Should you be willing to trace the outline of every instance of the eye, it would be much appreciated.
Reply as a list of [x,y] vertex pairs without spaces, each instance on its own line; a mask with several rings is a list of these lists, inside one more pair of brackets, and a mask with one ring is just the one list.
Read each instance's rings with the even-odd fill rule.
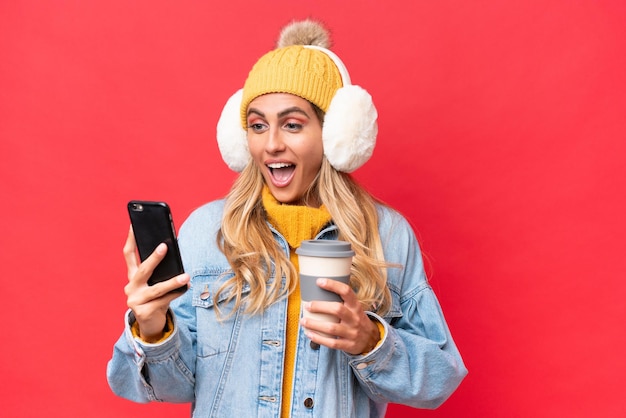
[[258,123],[249,123],[248,125],[248,129],[252,130],[255,133],[260,133],[264,132],[267,128],[267,125],[260,123],[256,122]]
[[303,124],[295,122],[286,122],[284,126],[286,130],[293,132],[296,132],[302,130],[303,126]]

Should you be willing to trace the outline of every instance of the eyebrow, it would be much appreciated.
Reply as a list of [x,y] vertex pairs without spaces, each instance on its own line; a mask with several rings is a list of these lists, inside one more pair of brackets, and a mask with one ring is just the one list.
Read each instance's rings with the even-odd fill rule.
[[[301,114],[310,120],[310,117],[306,111],[297,106],[294,106],[281,111],[277,115],[278,119],[284,117],[292,113],[297,113]],[[259,110],[254,108],[250,108],[247,113],[247,116],[250,116],[252,114],[256,114],[264,118],[267,116]]]

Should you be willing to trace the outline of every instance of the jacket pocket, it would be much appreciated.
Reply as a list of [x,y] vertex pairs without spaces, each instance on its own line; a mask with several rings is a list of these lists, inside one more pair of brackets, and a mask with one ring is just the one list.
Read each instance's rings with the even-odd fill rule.
[[[205,271],[193,274],[191,285],[191,302],[196,314],[196,323],[197,353],[200,358],[215,356],[227,351],[234,331],[238,326],[240,319],[240,313],[233,311],[235,300],[227,301],[229,294],[227,289],[221,292],[218,299],[214,298],[218,289],[234,275],[228,271]],[[243,290],[242,297],[249,293],[249,286],[245,285]]]

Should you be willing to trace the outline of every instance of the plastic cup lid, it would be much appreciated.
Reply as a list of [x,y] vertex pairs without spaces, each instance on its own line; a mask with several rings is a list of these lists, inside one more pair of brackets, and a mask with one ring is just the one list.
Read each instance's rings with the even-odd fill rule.
[[331,240],[306,240],[301,242],[300,248],[296,249],[296,254],[304,256],[340,258],[351,257],[355,255],[355,253],[351,248],[351,244],[345,241]]

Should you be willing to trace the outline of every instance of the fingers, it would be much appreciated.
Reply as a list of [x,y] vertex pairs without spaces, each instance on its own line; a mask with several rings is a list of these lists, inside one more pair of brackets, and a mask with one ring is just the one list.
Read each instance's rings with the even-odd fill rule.
[[162,261],[166,254],[168,249],[166,244],[162,243],[158,245],[151,255],[142,262],[139,259],[137,252],[137,247],[132,227],[131,225],[125,244],[123,248],[123,252],[128,272],[128,278],[129,282],[138,282],[138,284],[142,284],[147,283],[147,281],[158,264]]
[[140,273],[141,278],[147,274],[146,279],[151,275],[154,269],[165,256],[167,252],[167,246],[165,243],[161,243],[149,257],[143,262],[140,261],[137,253],[137,247],[132,227],[131,226],[123,250],[124,257],[127,267],[129,281],[132,281],[137,275],[138,270],[141,270]]
[[159,305],[165,304],[166,305],[181,294],[180,292],[172,293],[169,292],[189,283],[190,278],[188,274],[182,274],[174,277],[166,281],[161,282],[151,286],[148,285],[148,280],[157,266],[163,259],[169,249],[165,243],[161,243],[143,262],[140,261],[137,252],[137,247],[132,227],[131,225],[123,250],[124,257],[127,265],[128,282],[124,289],[127,296],[127,304],[131,309],[135,309],[140,306],[148,303],[154,301]]
[[156,248],[139,266],[139,270],[144,273],[149,277],[157,266],[164,258],[168,250],[167,244],[161,242]]
[[142,286],[133,286],[131,281],[125,289],[127,296],[127,305],[133,312],[136,320],[139,326],[141,336],[144,340],[149,341],[153,339],[159,339],[162,334],[168,308],[172,301],[183,294],[182,292],[170,292],[189,282],[189,275],[185,274],[181,274],[169,280],[150,286],[146,284]]
[[[138,269],[139,261],[137,255],[137,248],[133,230],[132,225],[129,229],[128,235],[123,249],[124,258],[129,272],[128,278],[130,279],[134,273]],[[132,274],[130,273],[132,269]]]
[[324,279],[318,279],[317,284],[323,289],[334,292],[340,296],[344,303],[319,301],[306,302],[303,307],[307,312],[326,314],[335,317],[338,321],[337,323],[322,321],[304,317],[299,321],[305,330],[306,334],[312,341],[330,348],[339,349],[351,354],[359,354],[375,344],[379,335],[377,326],[371,322],[354,292],[349,285],[334,280]]
[[354,316],[360,312],[361,308],[355,293],[349,285],[332,279],[320,278],[315,283],[321,288],[337,294],[342,299],[343,303],[318,301],[309,302],[305,305],[305,309],[314,312],[328,314],[334,316],[341,322],[349,324],[354,323]]
[[321,288],[330,291],[339,295],[343,301],[348,307],[352,307],[356,305],[360,305],[356,296],[353,290],[349,285],[336,280],[321,278],[316,280],[316,284]]
[[[358,355],[371,350],[375,347],[380,338],[380,333],[377,327],[364,312],[360,315],[356,315],[354,324],[343,320],[337,323],[329,322],[303,317],[300,322],[304,329],[305,333],[310,340],[321,345],[334,349],[337,349],[353,355]],[[304,308],[313,312],[315,311],[314,303],[310,303],[310,306]],[[317,306],[321,309],[321,304]],[[320,304],[324,302],[317,302]]]
[[[334,338],[339,337],[346,337],[346,329],[351,326],[352,320],[350,319],[351,313],[342,303],[334,302],[315,301],[304,303],[303,309],[314,315],[307,315],[302,317],[300,324],[308,330],[330,335]],[[320,313],[322,317],[330,318],[328,320],[319,319]]]
[[168,280],[157,283],[151,286],[146,283],[140,284],[137,282],[129,282],[125,288],[125,292],[127,296],[127,303],[129,308],[133,309],[138,306],[154,301],[159,300],[159,303],[164,303],[168,304],[173,300],[182,295],[182,292],[171,292],[185,285],[188,285],[190,278],[189,274],[183,273]]
[[161,298],[168,303],[180,296],[183,292],[172,292],[175,290],[189,283],[190,277],[188,274],[184,273],[167,280],[150,286],[146,286],[143,293],[144,297],[148,300],[152,300]]

